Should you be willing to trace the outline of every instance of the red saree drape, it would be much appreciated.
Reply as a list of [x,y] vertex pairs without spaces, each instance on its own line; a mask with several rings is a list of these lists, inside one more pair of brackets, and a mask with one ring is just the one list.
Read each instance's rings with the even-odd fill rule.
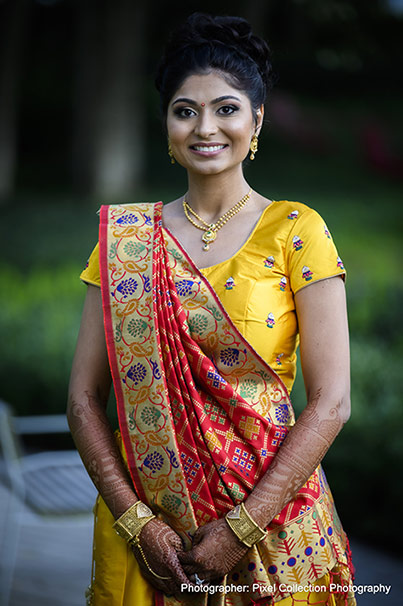
[[[258,355],[233,325],[211,287],[176,241],[161,225],[161,203],[102,207],[100,230],[101,281],[107,344],[117,400],[120,428],[131,474],[138,496],[178,532],[188,547],[197,527],[224,514],[247,496],[268,468],[295,418],[287,391],[277,375]],[[233,572],[230,580],[275,585],[313,581],[338,565],[350,569],[347,539],[341,527],[323,471],[319,467],[296,496],[270,524],[268,537],[249,551]],[[248,595],[230,593],[216,597],[217,604],[246,604],[263,596],[257,591]],[[276,591],[273,599],[280,599],[285,592]],[[161,595],[158,600],[172,603]]]

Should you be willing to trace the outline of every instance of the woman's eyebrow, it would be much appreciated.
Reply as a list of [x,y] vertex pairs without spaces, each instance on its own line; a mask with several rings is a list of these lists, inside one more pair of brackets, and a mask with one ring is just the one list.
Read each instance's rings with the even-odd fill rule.
[[236,100],[241,103],[241,99],[235,96],[231,95],[225,95],[212,100],[211,104],[215,104],[221,102],[225,100],[230,100],[228,99]]
[[[222,101],[231,99],[240,102],[242,101],[237,97],[232,95],[226,95],[213,99],[209,104],[213,105]],[[196,101],[189,98],[188,98],[182,97],[184,98],[179,98],[175,100],[172,104],[172,106],[180,102],[189,104],[194,105],[199,105]]]
[[177,98],[172,104],[172,106],[178,103],[182,102],[194,105],[197,105],[197,102],[191,99],[187,98]]

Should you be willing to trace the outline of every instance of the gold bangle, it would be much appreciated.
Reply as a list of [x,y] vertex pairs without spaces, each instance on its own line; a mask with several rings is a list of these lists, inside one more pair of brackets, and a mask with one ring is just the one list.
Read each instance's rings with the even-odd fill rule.
[[139,535],[143,527],[151,520],[156,517],[155,516],[147,505],[140,501],[137,501],[116,520],[113,526],[117,534],[129,542]]
[[242,503],[226,514],[225,518],[228,524],[239,540],[244,543],[247,547],[251,547],[265,538],[268,533],[258,525],[256,523],[248,513],[243,503]]

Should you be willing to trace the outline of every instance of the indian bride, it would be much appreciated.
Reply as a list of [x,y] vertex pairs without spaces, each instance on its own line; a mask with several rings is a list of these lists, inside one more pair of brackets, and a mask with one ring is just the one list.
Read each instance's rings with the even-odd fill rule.
[[[355,605],[352,584],[353,569],[347,536],[342,527],[320,462],[349,416],[349,353],[344,281],[345,270],[327,226],[317,212],[301,202],[271,199],[253,189],[244,176],[244,162],[257,161],[266,100],[273,80],[269,49],[242,18],[194,14],[172,34],[160,63],[156,80],[168,143],[168,159],[186,168],[187,190],[172,201],[109,205],[101,207],[99,240],[81,277],[88,286],[69,390],[68,417],[75,443],[99,494],[95,508],[93,576],[87,602],[99,606],[192,606],[225,606],[317,604]],[[295,421],[290,398],[296,372],[296,351],[299,345],[307,405]],[[119,431],[113,434],[105,408],[113,381],[119,419]]]

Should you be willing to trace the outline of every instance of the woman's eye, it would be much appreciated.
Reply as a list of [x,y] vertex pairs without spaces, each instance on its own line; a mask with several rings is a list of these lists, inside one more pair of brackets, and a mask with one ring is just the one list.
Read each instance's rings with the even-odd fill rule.
[[218,112],[225,115],[229,115],[233,113],[239,109],[238,107],[230,105],[227,105],[220,108],[219,108]]
[[175,114],[180,117],[186,118],[191,117],[194,115],[195,115],[195,111],[190,108],[182,107],[184,108],[179,108],[175,109]]

